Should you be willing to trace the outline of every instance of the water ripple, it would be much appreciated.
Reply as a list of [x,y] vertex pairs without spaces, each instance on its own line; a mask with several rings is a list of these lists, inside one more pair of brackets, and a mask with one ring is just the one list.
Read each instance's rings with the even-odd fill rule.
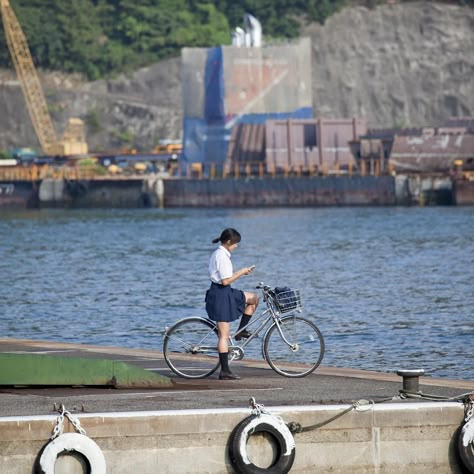
[[[474,337],[472,310],[474,306],[474,208],[393,208],[158,210],[49,210],[0,213],[0,270],[3,280],[0,290],[0,329],[2,336],[156,349],[161,349],[164,327],[183,317],[204,314],[204,293],[208,286],[207,263],[214,246],[210,242],[225,227],[236,227],[244,237],[233,259],[236,268],[257,264],[254,276],[239,281],[237,287],[250,290],[258,281],[301,288],[305,313],[315,320],[325,336],[327,348],[324,365],[386,371],[402,368],[423,368],[432,376],[474,379],[474,361],[471,348]],[[259,343],[245,351],[250,356],[260,357]]]

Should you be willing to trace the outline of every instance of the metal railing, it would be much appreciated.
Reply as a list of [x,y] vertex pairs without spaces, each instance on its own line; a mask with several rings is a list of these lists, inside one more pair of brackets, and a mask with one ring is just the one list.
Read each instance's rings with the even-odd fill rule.
[[359,168],[350,163],[345,166],[335,165],[330,167],[324,164],[320,166],[311,165],[307,166],[300,165],[292,166],[267,168],[263,162],[255,162],[235,163],[231,165],[212,163],[194,163],[188,164],[178,171],[177,176],[181,178],[208,179],[242,178],[285,177],[342,176],[380,176],[384,174],[391,174],[393,171],[393,166],[389,165],[384,170],[379,161],[368,162],[361,161]]
[[65,166],[61,167],[47,166],[20,166],[0,168],[0,181],[39,181],[50,178],[51,179],[79,180],[88,179],[100,179],[106,176],[112,176],[105,168],[99,169],[96,167],[73,167]]
[[[245,163],[236,163],[230,166],[220,163],[192,163],[184,165],[175,165],[168,168],[162,175],[172,178],[189,179],[224,179],[257,178],[269,177],[274,178],[332,176],[377,176],[392,173],[393,169],[390,165],[386,173],[381,172],[380,163],[376,162],[370,166],[362,161],[359,169],[350,164],[344,167],[334,166],[330,168],[324,165],[320,166],[291,166],[267,169],[263,162],[247,162]],[[117,173],[99,165],[78,167],[79,166],[57,166],[45,165],[41,166],[33,165],[28,166],[0,167],[0,181],[40,181],[44,179],[84,180],[105,179],[128,179],[152,176],[154,172],[140,171],[129,169]]]

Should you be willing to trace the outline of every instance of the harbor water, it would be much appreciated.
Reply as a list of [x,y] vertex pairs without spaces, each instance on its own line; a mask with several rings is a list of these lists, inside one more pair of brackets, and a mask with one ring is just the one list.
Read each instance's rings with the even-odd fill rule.
[[[207,260],[216,246],[210,242],[226,227],[234,227],[242,233],[242,241],[232,257],[235,269],[256,264],[253,275],[241,278],[234,286],[249,291],[260,281],[273,285],[300,288],[305,314],[318,325],[325,337],[326,353],[322,365],[392,372],[398,369],[424,369],[429,376],[474,380],[474,208],[435,207],[425,208],[363,208],[188,209],[98,210],[62,210],[56,209],[0,213],[0,268],[3,279],[0,288],[0,337],[22,338],[161,350],[164,328],[181,318],[196,315],[205,316],[204,295],[208,285]],[[255,341],[246,350],[246,357],[260,357],[260,343]]]

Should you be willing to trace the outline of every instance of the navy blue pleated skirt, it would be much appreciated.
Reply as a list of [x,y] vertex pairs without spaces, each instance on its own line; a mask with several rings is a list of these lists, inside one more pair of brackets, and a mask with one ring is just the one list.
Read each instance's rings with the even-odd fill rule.
[[237,289],[233,289],[230,285],[222,285],[212,282],[209,290],[207,290],[205,299],[206,305],[206,310],[209,318],[217,322],[231,322],[240,318],[244,312],[245,306],[245,295],[243,291]]

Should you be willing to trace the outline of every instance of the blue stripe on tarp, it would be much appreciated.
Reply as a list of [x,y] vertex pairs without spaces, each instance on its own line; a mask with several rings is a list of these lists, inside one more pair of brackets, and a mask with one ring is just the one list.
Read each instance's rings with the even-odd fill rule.
[[[245,123],[246,124],[262,124],[269,120],[299,119],[310,119],[314,118],[313,113],[312,107],[303,107],[290,112],[265,113],[255,114],[246,114],[238,117],[235,124]],[[227,124],[235,119],[235,116],[231,115],[226,115],[226,124]]]
[[183,124],[183,151],[182,160],[191,163],[200,163],[204,162],[204,143],[206,139],[207,131],[208,126],[203,119],[196,118],[184,117]]
[[[207,123],[202,119],[185,117],[183,131],[183,152],[182,161],[190,163],[221,163],[225,161],[232,131],[232,127],[228,127],[222,123]],[[248,114],[238,117],[235,121],[234,126],[241,123],[250,124],[263,124],[268,120],[283,119],[300,119],[313,118],[312,107],[304,107],[291,112],[256,114]],[[236,117],[228,116],[226,122],[228,124]]]
[[221,47],[217,47],[208,49],[207,59],[205,69],[205,91],[204,118],[206,123],[210,125],[225,123],[225,91],[223,69],[223,56]]

